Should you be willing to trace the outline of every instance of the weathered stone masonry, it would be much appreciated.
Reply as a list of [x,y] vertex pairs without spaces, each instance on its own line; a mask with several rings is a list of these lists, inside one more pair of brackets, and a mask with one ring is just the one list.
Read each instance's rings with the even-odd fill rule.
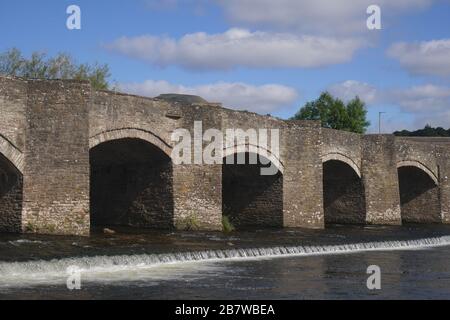
[[[194,227],[205,230],[220,230],[224,213],[238,227],[293,227],[322,228],[329,223],[401,224],[411,222],[450,223],[450,139],[401,138],[390,135],[362,135],[320,128],[319,123],[312,121],[286,121],[267,116],[225,109],[216,104],[202,103],[186,104],[104,91],[95,92],[87,82],[30,80],[0,77],[0,232],[30,232],[56,234],[88,235],[93,227],[109,225],[125,225],[154,228],[179,228]],[[228,128],[252,129],[280,129],[280,153],[276,154],[269,145],[268,156],[279,167],[279,173],[271,178],[258,176],[259,165],[174,165],[171,159],[172,148],[171,133],[178,128],[193,130],[195,121],[202,121],[204,131],[212,127],[224,132]],[[200,137],[193,137],[198,143],[209,144]],[[225,150],[225,155],[233,155],[233,150]]]

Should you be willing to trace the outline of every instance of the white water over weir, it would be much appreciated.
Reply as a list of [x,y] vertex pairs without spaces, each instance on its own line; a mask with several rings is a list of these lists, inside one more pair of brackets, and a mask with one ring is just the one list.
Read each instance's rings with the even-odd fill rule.
[[214,262],[238,260],[247,260],[268,258],[295,257],[322,255],[345,254],[364,252],[421,249],[450,245],[450,236],[437,237],[413,240],[374,242],[318,246],[282,246],[263,248],[251,248],[219,250],[211,250],[188,252],[157,254],[128,255],[106,256],[78,257],[47,261],[11,262],[0,262],[0,285],[11,285],[12,283],[33,281],[42,282],[67,275],[67,268],[75,266],[84,274],[107,273],[142,270],[164,265],[206,262]]

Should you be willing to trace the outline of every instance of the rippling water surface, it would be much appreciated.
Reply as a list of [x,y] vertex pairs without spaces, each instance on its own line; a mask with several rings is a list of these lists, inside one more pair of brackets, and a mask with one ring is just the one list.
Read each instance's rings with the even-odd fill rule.
[[[0,235],[0,298],[27,299],[206,299],[434,299],[450,299],[450,226],[424,226],[398,227],[348,227],[338,226],[325,230],[259,230],[227,234],[215,233],[164,232],[121,229],[114,235],[95,234],[90,238],[6,235]],[[367,270],[368,265],[379,265],[382,272],[382,289],[374,292],[366,288]],[[82,290],[69,291],[66,284],[68,275],[67,268],[75,265],[81,272]]]

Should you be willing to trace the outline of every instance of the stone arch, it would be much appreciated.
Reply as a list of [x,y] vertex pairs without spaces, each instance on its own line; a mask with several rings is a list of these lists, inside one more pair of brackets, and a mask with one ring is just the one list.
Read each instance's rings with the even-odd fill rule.
[[110,141],[129,138],[132,139],[140,139],[148,142],[156,146],[161,150],[168,156],[171,157],[172,147],[165,141],[160,137],[152,132],[147,130],[136,128],[119,128],[117,129],[113,129],[102,132],[90,137],[89,144],[90,149],[91,149],[100,144],[105,142]]
[[150,133],[132,129],[113,131],[97,135],[95,139],[91,139],[90,159],[91,173],[90,193],[91,205],[91,224],[93,228],[109,226],[122,226],[161,229],[168,229],[173,228],[174,218],[173,179],[173,170],[169,147]]
[[426,166],[422,163],[418,161],[405,160],[397,164],[398,170],[399,188],[402,223],[442,223],[442,218],[439,191],[439,181],[437,176]]
[[22,174],[23,170],[23,155],[14,145],[5,138],[0,135],[0,232],[11,232],[18,233],[22,231],[22,218],[23,196],[23,178]]
[[398,163],[397,166],[398,169],[402,167],[416,167],[420,169],[426,173],[434,182],[437,186],[439,185],[438,178],[438,176],[430,169],[425,165],[419,161],[415,160],[403,160]]
[[[222,167],[222,215],[228,217],[236,229],[259,228],[281,228],[283,225],[283,182],[282,165],[278,163],[278,170],[272,175],[261,175],[261,168],[266,167],[265,162],[254,164],[249,163],[250,154],[249,149],[244,148],[240,148],[238,152],[231,152],[230,149],[225,152]],[[244,154],[246,159],[245,164],[238,164],[235,160],[234,164],[228,164],[227,157],[236,157],[240,154]],[[267,158],[264,160],[271,160]]]
[[328,161],[332,160],[344,162],[352,168],[358,176],[360,179],[362,176],[360,167],[349,157],[343,154],[339,153],[328,153],[322,157],[322,163],[328,162]]
[[323,157],[323,193],[325,225],[336,224],[365,224],[366,220],[366,211],[365,190],[359,167],[349,158],[340,154],[333,153]]
[[1,135],[0,136],[0,154],[2,154],[8,161],[12,163],[19,172],[22,173],[24,168],[24,161],[22,152],[13,144],[6,138]]
[[265,158],[271,162],[283,175],[284,171],[284,166],[282,162],[278,156],[274,154],[270,150],[265,147],[247,143],[245,144],[241,144],[230,147],[224,147],[222,155],[224,159],[232,155],[242,153],[254,153]]

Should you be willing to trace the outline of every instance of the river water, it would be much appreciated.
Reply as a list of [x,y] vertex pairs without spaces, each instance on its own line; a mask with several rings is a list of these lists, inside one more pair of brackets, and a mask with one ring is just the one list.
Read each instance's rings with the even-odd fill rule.
[[[210,232],[167,232],[143,230],[118,229],[115,235],[93,234],[90,238],[23,235],[0,235],[0,299],[450,299],[450,226],[411,226],[398,227],[360,227],[336,226],[323,230],[304,230],[296,229],[274,230],[256,230],[226,234]],[[366,271],[369,265],[378,265],[381,270],[381,290],[368,290],[366,283],[369,276]],[[80,277],[81,290],[71,290],[67,289],[67,280],[74,269]]]

